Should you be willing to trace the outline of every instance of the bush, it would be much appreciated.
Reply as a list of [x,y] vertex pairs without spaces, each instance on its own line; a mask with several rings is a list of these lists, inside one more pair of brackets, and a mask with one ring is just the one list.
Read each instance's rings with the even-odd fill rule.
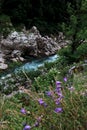
[[0,34],[4,36],[5,37],[10,33],[13,28],[12,24],[11,23],[10,17],[6,15],[0,15]]
[[79,59],[82,60],[85,58],[87,58],[87,43],[84,43],[82,44],[77,48],[76,55],[78,55]]
[[58,53],[61,57],[60,56],[60,60],[62,63],[60,64],[68,64],[72,63],[75,59],[74,60],[74,55],[71,54],[71,49],[69,45],[68,47],[61,49]]
[[78,61],[85,59],[83,58],[87,57],[87,43],[84,43],[80,45],[79,46],[74,53],[75,54],[72,54],[71,49],[71,47],[69,46],[60,50],[58,53],[60,55],[60,59],[58,60],[62,63],[60,64],[64,64],[62,65],[66,64],[65,65],[70,64],[72,64],[74,62],[80,62]]

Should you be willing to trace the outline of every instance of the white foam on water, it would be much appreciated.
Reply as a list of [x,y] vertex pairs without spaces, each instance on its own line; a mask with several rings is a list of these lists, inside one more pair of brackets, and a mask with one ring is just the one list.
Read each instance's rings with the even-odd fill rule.
[[31,71],[34,70],[34,71],[38,69],[38,67],[44,66],[44,63],[49,62],[47,63],[55,62],[57,60],[58,56],[57,53],[56,55],[50,56],[49,57],[36,60],[30,61],[32,62],[27,63],[20,67],[16,69],[15,68],[15,72],[17,72],[21,70],[27,71]]

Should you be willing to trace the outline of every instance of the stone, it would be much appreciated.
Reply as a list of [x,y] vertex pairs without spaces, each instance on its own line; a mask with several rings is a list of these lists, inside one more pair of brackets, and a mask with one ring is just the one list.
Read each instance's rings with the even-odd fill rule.
[[23,62],[24,61],[26,60],[22,57],[19,57],[19,61]]
[[5,59],[1,57],[0,58],[0,63],[4,63],[5,61]]
[[3,63],[0,63],[0,69],[3,70],[4,70],[8,68],[8,65]]
[[15,38],[19,37],[19,36],[18,32],[15,31],[13,32],[9,35],[8,34],[8,39],[14,40]]
[[19,61],[15,58],[10,59],[14,62],[15,62]]
[[21,51],[19,50],[13,50],[11,56],[12,57],[20,57],[21,55]]
[[[62,47],[67,46],[68,43],[63,39],[65,38],[62,32],[60,32],[58,37],[51,36],[51,37],[46,36],[42,36],[39,31],[34,25],[29,31],[18,32],[16,31],[11,32],[7,37],[7,38],[2,37],[0,43],[0,49],[1,47],[0,51],[3,52],[3,55],[1,59],[0,60],[1,63],[4,63],[4,59],[7,60],[11,60],[15,62],[20,61],[24,62],[24,57],[21,56],[30,56],[39,57],[50,56],[54,54],[56,54],[56,52],[62,48]],[[1,52],[0,54],[1,56]]]
[[22,31],[20,34],[20,42],[23,43],[28,43],[28,38]]

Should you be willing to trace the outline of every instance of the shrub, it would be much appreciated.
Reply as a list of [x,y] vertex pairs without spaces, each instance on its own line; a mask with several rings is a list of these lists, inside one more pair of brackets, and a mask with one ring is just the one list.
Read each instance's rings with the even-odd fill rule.
[[82,60],[85,58],[87,58],[87,43],[84,43],[80,45],[77,49],[76,55],[78,55],[79,59]]
[[72,55],[70,46],[67,47],[60,50],[58,53],[60,56],[59,62],[64,65],[71,64],[74,62],[80,62],[78,61],[82,60],[87,57],[87,43],[84,43],[80,45],[79,46],[73,54]]
[[13,28],[12,24],[11,23],[10,17],[6,15],[0,15],[0,34],[4,36],[5,37],[10,33]]

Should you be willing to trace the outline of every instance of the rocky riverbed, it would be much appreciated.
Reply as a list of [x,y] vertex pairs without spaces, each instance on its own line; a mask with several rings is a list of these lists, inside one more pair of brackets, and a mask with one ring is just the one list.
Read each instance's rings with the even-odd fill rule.
[[29,31],[28,29],[28,31],[24,29],[22,32],[12,31],[5,39],[2,35],[0,42],[0,70],[4,70],[8,68],[8,61],[13,62],[17,62],[19,61],[24,62],[26,56],[30,56],[38,58],[40,58],[53,55],[56,54],[57,51],[61,49],[61,47],[63,47],[67,45],[68,43],[68,41],[66,41],[65,42],[64,37],[62,33],[59,33],[57,37],[52,36],[50,37],[46,36],[42,36],[39,31],[34,25]]
[[[16,73],[23,69],[24,70],[29,71],[34,70],[37,72],[34,72],[37,76],[38,74],[43,72],[37,71],[38,67],[39,67],[43,66],[45,62],[52,62],[56,60],[58,56],[56,55],[57,51],[61,49],[63,47],[68,46],[66,45],[70,42],[64,39],[66,38],[63,35],[63,33],[59,33],[58,36],[54,37],[52,34],[49,38],[49,36],[42,36],[38,30],[34,25],[29,31],[28,29],[28,31],[24,29],[23,31],[19,32],[15,31],[15,30],[13,31],[5,38],[2,36],[0,40],[0,72],[7,71],[8,68],[9,70],[9,63],[14,65],[17,63],[21,62],[22,64],[22,66],[12,71],[12,73],[9,73],[5,75],[1,76],[0,81],[0,91],[3,93],[8,94],[12,92],[13,91],[17,91],[20,86],[25,86],[25,88],[30,87],[32,83],[32,80],[29,78],[27,79],[26,75],[22,77],[23,73],[22,71],[22,75]],[[34,58],[30,63],[29,61],[29,57],[33,57]],[[25,62],[29,62],[27,63],[25,65]],[[32,71],[31,74],[32,76]]]
[[[44,73],[42,72],[44,68],[43,69],[45,63],[50,63],[54,62],[58,59],[58,55],[54,55],[52,56],[51,56],[35,60],[34,58],[33,61],[29,62],[25,64],[20,67],[18,67],[11,71],[13,72],[6,74],[4,74],[4,75],[0,77],[0,89],[2,93],[9,94],[13,91],[17,91],[18,90],[20,86],[24,86],[26,88],[30,87],[33,80],[31,80],[31,79],[39,75],[40,74],[44,74],[45,72]],[[28,76],[27,74],[29,74],[29,78]],[[40,68],[41,66],[42,68]],[[30,78],[31,76],[32,78]]]

